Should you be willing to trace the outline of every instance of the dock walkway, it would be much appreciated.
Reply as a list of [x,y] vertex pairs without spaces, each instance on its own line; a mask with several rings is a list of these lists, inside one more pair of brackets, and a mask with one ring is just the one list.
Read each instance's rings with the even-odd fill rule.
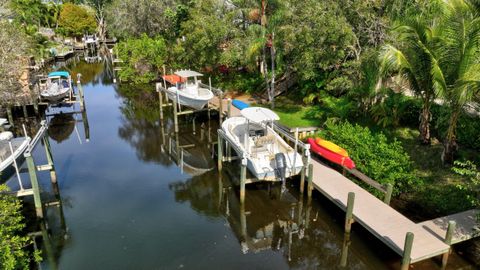
[[407,218],[394,209],[365,190],[338,172],[326,166],[315,160],[312,160],[313,168],[313,177],[312,182],[314,187],[338,206],[344,210],[347,210],[348,193],[355,192],[355,204],[353,210],[353,214],[354,220],[360,224],[397,253],[402,256],[404,255],[405,242],[407,233],[410,232],[414,234],[414,238],[410,258],[410,263],[413,263],[449,252],[450,246],[444,243],[441,239],[444,235],[440,237],[436,237],[422,224],[417,224]]

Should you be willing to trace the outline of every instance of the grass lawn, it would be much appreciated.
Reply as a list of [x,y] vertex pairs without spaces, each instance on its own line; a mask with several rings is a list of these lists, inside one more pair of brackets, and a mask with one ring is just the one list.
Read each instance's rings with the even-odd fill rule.
[[[275,107],[274,111],[279,115],[281,124],[291,128],[296,127],[316,127],[321,125],[322,123],[320,120],[310,116],[308,114],[312,107],[313,106],[307,106],[286,97],[278,97],[275,101]],[[261,106],[268,107],[268,105],[259,105]]]

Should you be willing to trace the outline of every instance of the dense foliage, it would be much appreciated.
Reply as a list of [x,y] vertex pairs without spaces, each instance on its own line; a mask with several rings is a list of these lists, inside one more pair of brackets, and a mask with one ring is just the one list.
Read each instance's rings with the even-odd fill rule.
[[389,183],[394,185],[394,194],[401,194],[417,186],[422,183],[415,175],[410,158],[397,140],[389,141],[383,133],[374,133],[367,128],[345,122],[337,123],[333,121],[327,121],[325,125],[325,129],[321,131],[320,136],[333,141],[337,144],[346,149],[359,170],[381,184],[385,184]]
[[29,94],[27,87],[27,93],[24,92],[24,86],[29,83],[25,81],[25,72],[24,67],[27,63],[28,55],[30,54],[31,44],[31,39],[21,32],[12,24],[6,21],[0,20],[0,47],[0,104],[13,103],[23,101],[25,94]]
[[28,250],[24,248],[31,244],[31,238],[24,236],[20,236],[20,234],[25,227],[24,219],[21,213],[21,205],[19,200],[15,196],[4,194],[9,189],[4,185],[0,185],[0,264],[4,270],[26,269],[30,269],[29,265],[32,257]]
[[64,34],[68,36],[81,36],[87,33],[94,33],[96,29],[97,25],[94,13],[91,10],[79,5],[71,4],[73,3],[67,3],[62,6],[59,18],[58,23],[60,31]]
[[124,67],[120,70],[119,75],[120,79],[126,81],[131,81],[137,83],[145,83],[151,81],[159,76],[167,54],[167,48],[164,40],[162,37],[150,38],[145,34],[137,39],[133,38],[120,42],[117,47],[118,54],[121,59],[124,59]]

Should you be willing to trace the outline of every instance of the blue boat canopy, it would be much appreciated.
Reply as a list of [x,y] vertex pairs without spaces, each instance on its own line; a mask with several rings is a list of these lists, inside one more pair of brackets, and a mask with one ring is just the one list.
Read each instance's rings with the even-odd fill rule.
[[70,76],[69,72],[65,71],[54,71],[56,72],[52,72],[48,74],[48,77],[56,77],[58,76],[68,78]]

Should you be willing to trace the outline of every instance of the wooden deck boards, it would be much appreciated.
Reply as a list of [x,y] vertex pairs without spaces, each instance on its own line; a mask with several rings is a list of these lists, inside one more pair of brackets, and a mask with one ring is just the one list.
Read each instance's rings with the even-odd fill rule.
[[[227,114],[228,106],[228,100],[224,98],[222,101],[222,113],[226,115]],[[231,106],[231,115],[232,117],[237,116],[241,116],[240,111],[239,109],[232,105]],[[210,104],[211,104],[218,109],[219,109],[219,99],[216,95],[210,102]]]
[[448,226],[449,221],[456,221],[456,227],[452,239],[452,244],[454,244],[471,239],[475,237],[480,236],[480,227],[477,222],[477,218],[480,214],[480,210],[470,210],[463,212],[459,213],[448,216],[435,219],[423,222],[418,224],[438,238],[442,239],[445,237]]
[[411,232],[415,234],[411,258],[411,262],[413,263],[445,253],[449,250],[449,246],[441,240],[433,235],[422,226],[413,222],[388,205],[383,202],[341,174],[315,160],[312,160],[313,168],[313,181],[314,187],[344,210],[346,209],[348,193],[355,192],[355,202],[353,210],[354,219],[374,235],[400,255],[403,255],[405,237],[407,232]]

